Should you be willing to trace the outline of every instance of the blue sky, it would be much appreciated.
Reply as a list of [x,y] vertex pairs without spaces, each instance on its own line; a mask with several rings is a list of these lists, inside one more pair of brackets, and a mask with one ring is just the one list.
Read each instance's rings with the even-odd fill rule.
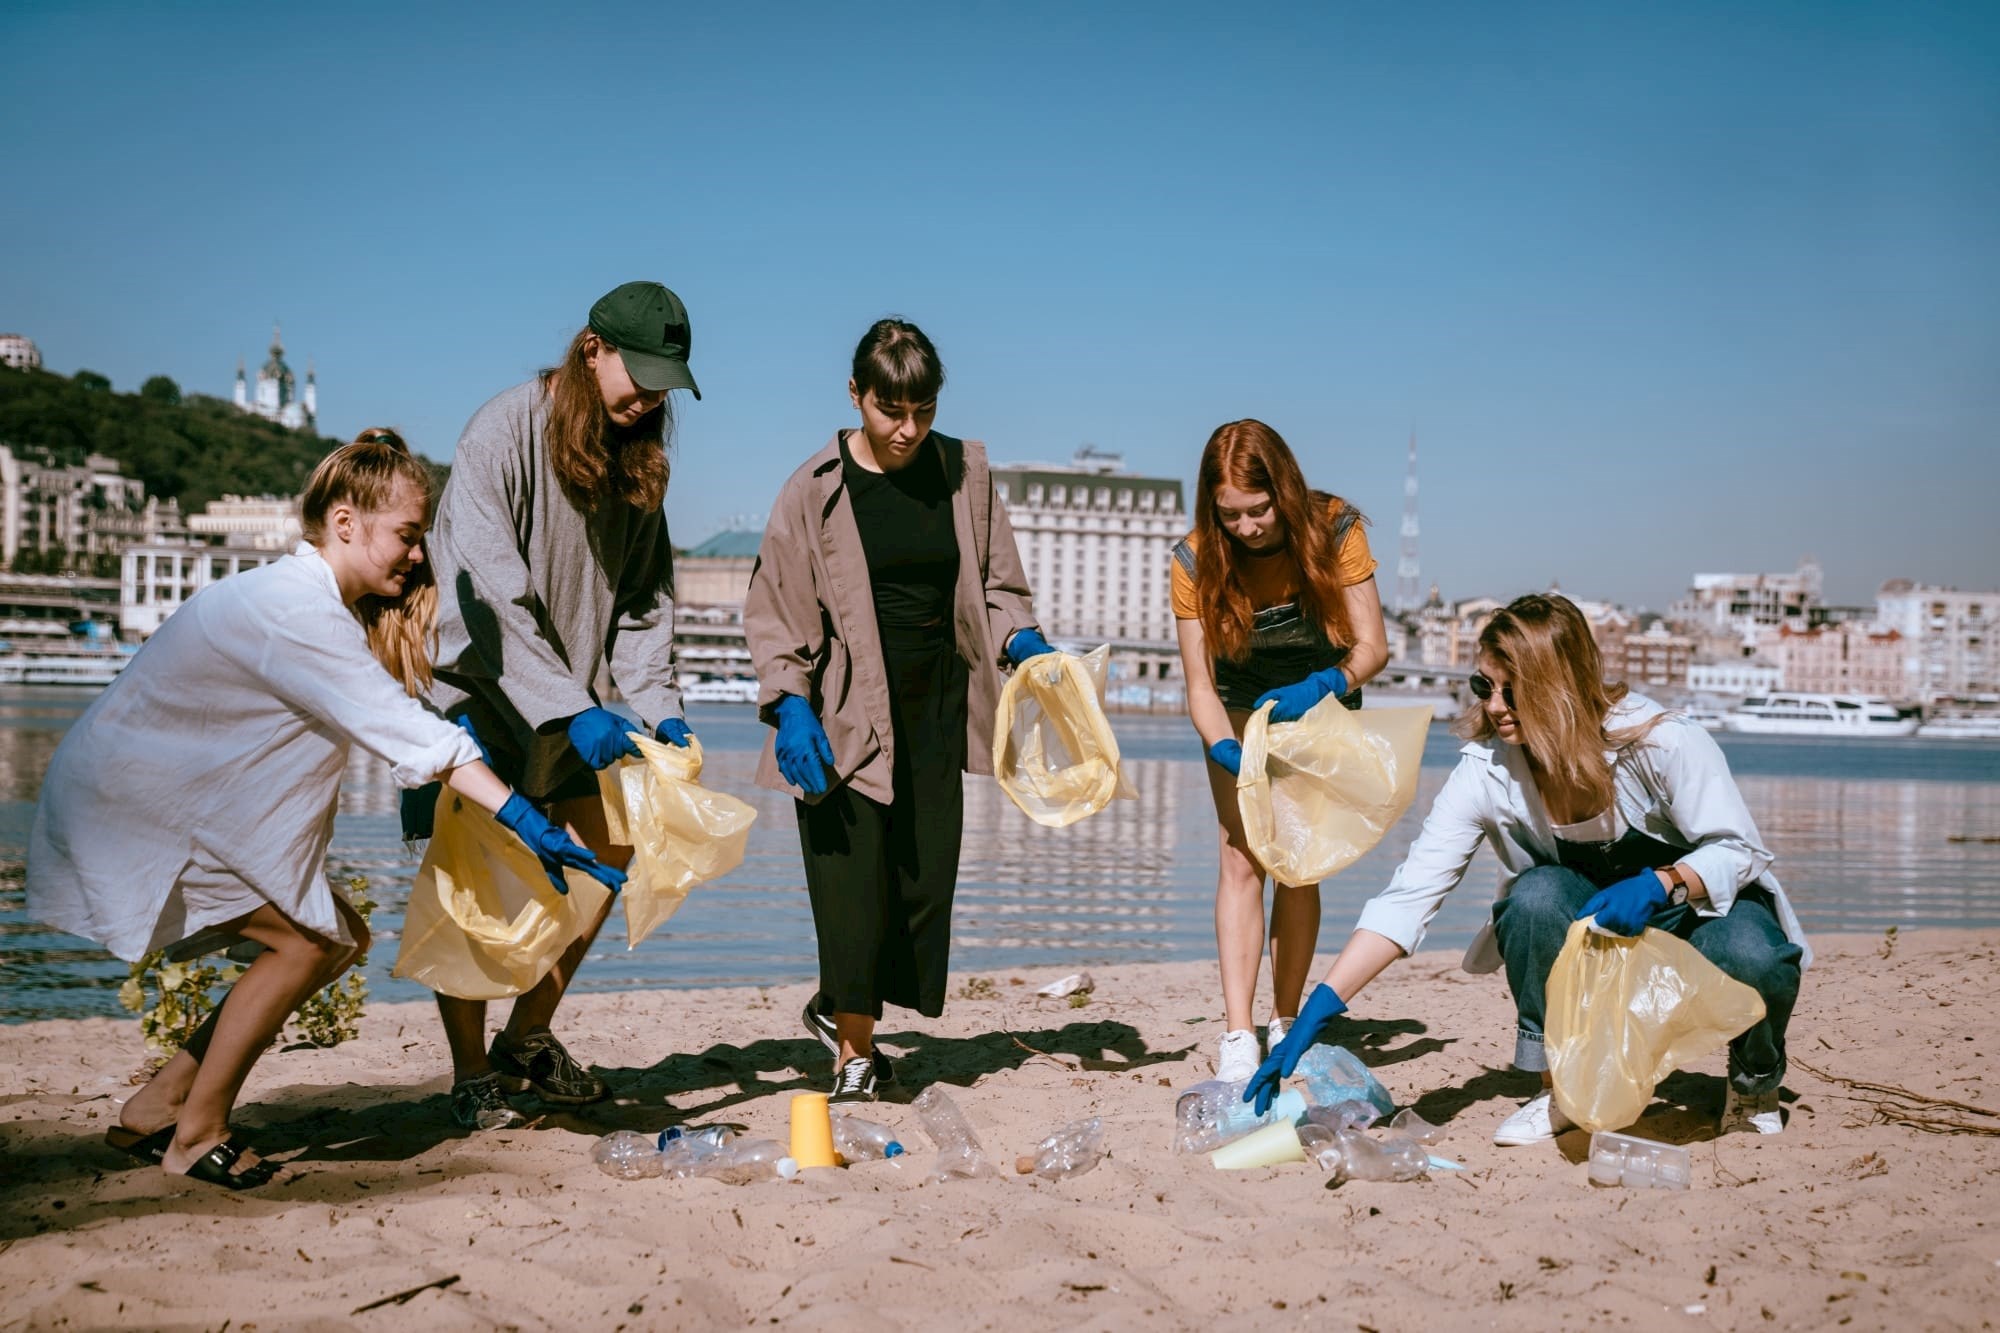
[[30,333],[58,372],[89,366],[129,390],[153,372],[226,396],[238,358],[260,362],[275,317],[296,368],[315,361],[328,433],[392,423],[442,458],[477,405],[554,358],[599,293],[633,276],[665,280],[690,306],[703,402],[684,402],[669,513],[683,542],[765,509],[784,473],[849,419],[845,361],[869,321],[898,312],[930,331],[950,371],[940,429],[988,441],[1000,461],[1063,459],[1086,441],[1149,473],[1189,478],[1209,430],[1239,415],[1267,419],[1294,444],[1311,479],[1369,510],[1392,595],[1405,443],[1414,426],[1421,452],[1424,575],[1452,598],[1543,588],[1661,606],[1698,570],[1785,569],[1814,552],[1836,600],[1864,601],[1886,576],[2000,587],[2000,17],[1983,5],[978,5],[855,19],[822,5],[468,6],[43,4],[0,4],[0,80],[8,99],[0,328]]

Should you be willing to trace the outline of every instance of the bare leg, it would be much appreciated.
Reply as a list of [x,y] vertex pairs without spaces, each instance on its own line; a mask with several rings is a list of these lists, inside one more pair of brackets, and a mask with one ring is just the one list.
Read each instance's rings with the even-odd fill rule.
[[832,1015],[837,1030],[840,1048],[838,1056],[839,1063],[843,1064],[852,1059],[872,1055],[872,1036],[877,1020],[871,1015],[836,1012]]
[[[504,1029],[504,1038],[512,1044],[536,1030],[549,1028],[555,1012],[573,976],[609,916],[615,897],[591,920],[539,983],[516,999]],[[610,843],[600,797],[590,796],[556,802],[551,808],[551,818],[566,825],[572,837],[594,852],[603,863],[623,869],[631,860],[632,848]],[[480,1052],[480,1064],[486,1064],[484,1051]]]
[[1316,949],[1321,917],[1321,899],[1318,885],[1291,886],[1279,884],[1274,887],[1269,936],[1273,973],[1274,1013],[1289,1020],[1296,1017]]
[[[1247,1030],[1252,1027],[1255,995],[1264,947],[1265,923],[1263,897],[1264,873],[1247,849],[1237,802],[1235,777],[1211,761],[1205,765],[1219,823],[1219,859],[1215,919],[1227,1030]],[[1243,715],[1231,714],[1232,722],[1240,733]]]
[[301,1002],[354,959],[356,950],[303,930],[272,905],[264,905],[233,925],[237,932],[267,947],[230,990],[229,1003],[220,1008],[204,1060],[199,1061],[176,1122],[176,1133],[162,1164],[170,1174],[183,1174],[205,1152],[228,1135],[228,1119],[248,1073]]

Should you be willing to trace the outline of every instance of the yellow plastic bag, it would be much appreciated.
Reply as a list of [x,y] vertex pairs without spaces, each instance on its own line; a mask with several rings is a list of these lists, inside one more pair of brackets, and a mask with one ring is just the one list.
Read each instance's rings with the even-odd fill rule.
[[634,849],[622,898],[630,949],[677,912],[693,885],[724,875],[742,863],[755,809],[739,799],[698,785],[704,755],[698,742],[691,737],[686,747],[673,746],[636,732],[628,734],[642,752],[642,759],[624,759],[598,773],[610,841]]
[[1102,706],[1109,646],[1104,645],[1083,656],[1057,652],[1038,655],[1017,668],[1006,682],[998,705],[994,737],[993,764],[998,784],[1019,809],[1038,824],[1064,828],[1103,809],[1112,799],[1134,799],[1136,794],[1121,774],[1119,748]]
[[1586,920],[1571,924],[1548,981],[1545,1044],[1556,1104],[1572,1122],[1590,1131],[1622,1129],[1638,1120],[1659,1082],[1678,1067],[1715,1049],[1765,1017],[1765,1003],[1753,988],[1728,976],[1687,942],[1667,932],[1649,928],[1636,938],[1605,936],[1591,931]]
[[596,918],[610,892],[584,873],[567,872],[568,895],[556,893],[535,853],[478,806],[446,787],[440,793],[432,839],[411,889],[393,974],[463,1000],[492,1000],[520,994],[537,984],[578,934],[582,924]]
[[1329,695],[1295,722],[1272,724],[1269,704],[1250,716],[1244,731],[1237,797],[1249,849],[1276,882],[1289,885],[1316,884],[1348,867],[1374,847],[1412,803],[1431,715],[1429,706],[1353,711]]

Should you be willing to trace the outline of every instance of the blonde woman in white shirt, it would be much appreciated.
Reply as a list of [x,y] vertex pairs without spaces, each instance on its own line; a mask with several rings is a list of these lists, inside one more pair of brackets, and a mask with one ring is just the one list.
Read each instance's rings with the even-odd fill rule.
[[98,942],[128,963],[158,950],[180,960],[245,940],[263,947],[202,1028],[124,1107],[106,1141],[169,1172],[240,1190],[270,1178],[232,1137],[227,1122],[248,1071],[302,1000],[343,973],[368,945],[367,929],[326,878],[325,861],[343,771],[354,744],[385,758],[403,787],[441,779],[522,836],[552,874],[573,866],[615,887],[624,879],[512,793],[482,761],[474,738],[416,701],[429,673],[427,646],[436,601],[422,547],[431,498],[428,472],[393,432],[371,431],[321,461],[300,500],[305,542],[295,554],[207,587],[170,618],[65,736],[45,776],[30,842],[26,880],[32,917]]
[[1618,685],[1606,686],[1590,625],[1572,603],[1558,596],[1530,595],[1499,611],[1481,634],[1471,689],[1478,702],[1457,724],[1468,743],[1392,883],[1365,906],[1353,934],[1287,1036],[1254,1076],[1244,1097],[1265,1105],[1323,1029],[1388,965],[1417,948],[1446,894],[1457,887],[1482,840],[1492,846],[1503,868],[1491,919],[1468,950],[1462,966],[1471,973],[1504,969],[1518,1010],[1515,1067],[1543,1073],[1544,1091],[1504,1119],[1494,1140],[1509,1147],[1545,1141],[1571,1127],[1551,1099],[1542,1040],[1546,981],[1571,922],[1588,917],[1615,934],[1634,935],[1649,927],[1675,933],[1764,998],[1767,1017],[1731,1042],[1722,1128],[1781,1132],[1780,1087],[1785,1071],[1785,1030],[1811,950],[1720,749],[1703,729]]

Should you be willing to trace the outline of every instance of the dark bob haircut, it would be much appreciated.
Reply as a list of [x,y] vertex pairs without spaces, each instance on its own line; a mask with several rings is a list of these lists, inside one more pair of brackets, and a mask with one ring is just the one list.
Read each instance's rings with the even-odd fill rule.
[[916,325],[896,318],[885,318],[872,325],[856,348],[852,363],[852,377],[857,396],[864,396],[872,390],[878,403],[923,404],[938,398],[945,381],[945,372],[934,345]]

